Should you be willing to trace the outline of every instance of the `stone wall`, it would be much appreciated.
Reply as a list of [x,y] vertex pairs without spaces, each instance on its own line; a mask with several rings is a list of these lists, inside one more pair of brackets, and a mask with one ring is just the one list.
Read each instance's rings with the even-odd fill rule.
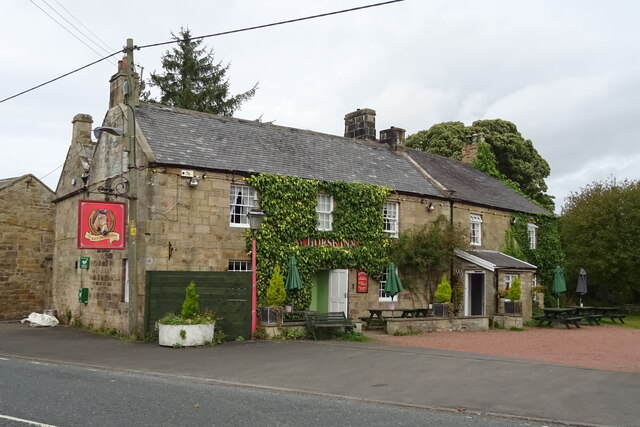
[[486,317],[475,317],[445,318],[433,318],[400,318],[388,319],[386,323],[386,333],[390,335],[432,332],[455,331],[480,331],[489,329],[489,319]]
[[32,312],[41,312],[46,306],[50,294],[53,245],[54,206],[51,202],[54,193],[32,175],[26,175],[0,190],[0,319],[22,319]]

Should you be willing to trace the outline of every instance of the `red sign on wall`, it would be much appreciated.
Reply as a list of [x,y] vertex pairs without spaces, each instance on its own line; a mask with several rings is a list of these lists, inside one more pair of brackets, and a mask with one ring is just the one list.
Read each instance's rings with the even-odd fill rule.
[[81,200],[79,204],[78,227],[78,248],[83,249],[115,249],[120,250],[125,249],[125,240],[126,204],[119,202],[93,201]]
[[357,276],[357,293],[367,293],[368,291],[368,277],[366,272],[364,271],[358,271]]

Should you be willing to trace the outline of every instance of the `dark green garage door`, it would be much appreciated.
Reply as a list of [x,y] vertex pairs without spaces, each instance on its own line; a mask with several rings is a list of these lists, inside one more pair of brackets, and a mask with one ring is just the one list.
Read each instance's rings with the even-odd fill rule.
[[237,272],[201,272],[179,271],[146,271],[144,333],[149,335],[154,333],[155,322],[167,313],[172,312],[179,314],[185,297],[185,289],[192,280],[196,283],[196,290],[200,297],[199,302],[201,310],[210,309],[223,319],[216,323],[216,328],[220,327],[226,335],[228,340],[233,340],[240,336],[249,340],[251,336],[251,273]]

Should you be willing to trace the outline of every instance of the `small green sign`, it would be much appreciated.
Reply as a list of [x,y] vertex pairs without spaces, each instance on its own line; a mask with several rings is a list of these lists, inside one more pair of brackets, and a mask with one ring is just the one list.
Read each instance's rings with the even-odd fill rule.
[[87,271],[90,267],[90,257],[80,257],[80,269],[87,269]]

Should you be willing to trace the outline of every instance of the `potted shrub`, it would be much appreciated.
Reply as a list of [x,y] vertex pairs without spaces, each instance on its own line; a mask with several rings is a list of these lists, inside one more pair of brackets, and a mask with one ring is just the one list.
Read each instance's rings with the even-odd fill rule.
[[506,295],[507,299],[505,302],[505,313],[512,314],[516,314],[520,313],[521,284],[519,278],[515,277]]
[[443,274],[441,281],[438,285],[434,294],[434,298],[436,302],[433,305],[434,317],[447,317],[449,313],[448,307],[451,300],[452,293],[452,289],[450,284],[447,278],[446,274]]
[[159,342],[161,346],[181,347],[190,346],[201,346],[213,342],[215,322],[214,316],[212,312],[200,312],[198,300],[199,296],[196,291],[196,284],[192,282],[186,287],[185,294],[185,299],[182,306],[180,315],[170,313],[158,320]]
[[269,282],[269,286],[267,290],[267,306],[262,308],[261,319],[263,322],[271,324],[276,323],[281,323],[283,310],[282,305],[286,298],[286,293],[284,285],[284,278],[281,272],[279,265],[276,265],[271,278]]

